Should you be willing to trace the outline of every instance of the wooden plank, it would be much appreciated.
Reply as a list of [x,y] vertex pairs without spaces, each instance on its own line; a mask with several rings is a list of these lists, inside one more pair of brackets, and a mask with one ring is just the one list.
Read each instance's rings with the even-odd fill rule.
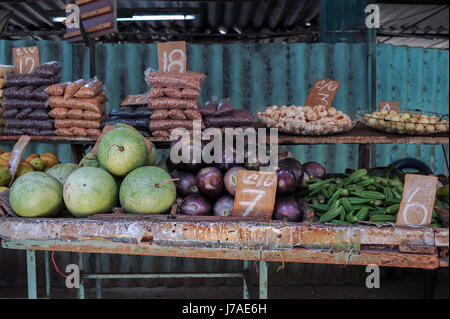
[[[86,33],[90,33],[88,34],[91,38],[92,35],[91,34],[102,30],[114,27],[114,24],[111,22],[107,22],[105,23],[91,27],[87,29],[86,28]],[[81,36],[81,31],[75,31],[70,33],[64,34],[64,38],[72,38],[77,36]]]
[[254,249],[274,249],[298,247],[349,250],[357,250],[365,245],[386,246],[410,245],[415,246],[434,246],[435,234],[433,228],[427,227],[418,229],[405,227],[401,227],[345,226],[299,223],[291,223],[279,221],[266,221],[209,216],[196,217],[188,216],[174,216],[165,215],[117,217],[111,215],[103,217],[93,217],[81,219],[71,218],[5,218],[0,220],[0,238],[12,240],[33,240],[40,241],[55,237],[54,233],[58,234],[57,239],[61,240],[82,242],[100,238],[107,242],[116,240],[133,242],[137,242],[144,237],[151,238],[153,243],[166,246],[219,247],[250,247]]
[[160,256],[173,257],[196,258],[244,260],[263,260],[275,262],[290,262],[309,263],[355,265],[365,265],[374,264],[386,267],[400,267],[434,269],[439,266],[439,258],[435,255],[409,254],[386,250],[365,250],[358,253],[338,252],[311,250],[303,248],[296,248],[288,250],[276,251],[214,248],[164,247],[153,244],[148,245],[144,244],[136,245],[119,243],[117,242],[106,243],[102,241],[98,241],[71,243],[56,241],[42,241],[38,242],[28,241],[16,241],[2,240],[2,247],[12,249],[43,250],[50,250],[70,252],[100,253],[115,254]]
[[307,263],[328,264],[355,265],[367,265],[372,264],[385,267],[398,267],[415,268],[434,269],[439,266],[439,261],[437,255],[419,254],[409,254],[396,251],[380,250],[362,250],[358,253],[338,252],[330,252],[310,250],[302,248],[296,248],[291,250],[275,251],[262,251],[262,259],[269,261],[277,261]]
[[82,14],[81,15],[81,19],[83,20],[97,16],[114,11],[112,6],[107,6],[109,7],[106,7],[92,11]]
[[434,230],[435,238],[435,243],[436,247],[449,247],[449,228],[440,228]]

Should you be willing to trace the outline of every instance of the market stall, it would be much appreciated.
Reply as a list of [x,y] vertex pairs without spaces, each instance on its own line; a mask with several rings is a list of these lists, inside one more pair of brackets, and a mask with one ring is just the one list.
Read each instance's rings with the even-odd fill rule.
[[[317,78],[285,68],[295,82],[308,82],[309,94],[285,93],[279,80],[285,74],[274,66],[288,63],[277,58],[268,69],[275,74],[269,79],[256,63],[250,73],[241,67],[250,80],[230,79],[230,97],[207,97],[201,89],[208,85],[209,93],[216,90],[209,80],[208,68],[200,59],[176,73],[148,68],[129,61],[140,75],[129,80],[145,82],[145,93],[137,95],[128,86],[120,66],[113,63],[114,77],[104,75],[111,70],[106,67],[96,75],[95,43],[82,28],[78,36],[90,46],[90,78],[74,71],[74,60],[69,64],[72,69],[69,77],[62,78],[64,61],[47,61],[24,75],[11,66],[2,67],[2,114],[5,124],[0,143],[13,144],[21,140],[5,158],[3,185],[8,188],[0,193],[0,235],[2,248],[26,250],[28,298],[37,298],[36,251],[45,251],[46,296],[51,297],[50,252],[76,252],[82,280],[77,294],[83,299],[86,280],[96,280],[96,297],[101,298],[102,280],[122,278],[243,278],[243,297],[269,298],[267,262],[292,263],[350,265],[371,265],[432,270],[448,266],[448,176],[434,174],[426,164],[414,162],[416,174],[405,172],[398,162],[374,168],[375,145],[433,145],[439,150],[438,161],[449,172],[445,147],[449,145],[449,119],[446,113],[404,108],[392,109],[376,105],[376,89],[362,81],[356,66],[346,68],[336,67],[336,75],[345,74],[339,81]],[[235,260],[242,260],[242,272],[145,273],[101,273],[100,257],[96,261],[96,273],[85,272],[85,254],[111,254]],[[268,157],[276,147],[277,166],[269,172],[264,172],[265,163],[248,149],[253,144],[246,139],[242,161],[238,160],[238,147],[218,146],[223,152],[217,162],[192,159],[197,150],[202,153],[213,137],[201,138],[199,149],[195,149],[195,136],[212,128],[221,133],[238,128],[265,135],[264,145],[258,145]],[[353,163],[328,153],[320,154],[323,160],[344,163],[346,170],[327,172],[325,166],[313,160],[300,162],[300,158],[282,146],[358,145]],[[27,143],[71,144],[73,163],[60,163],[56,156],[50,161],[44,161],[44,154],[21,158]],[[364,111],[352,105],[331,106],[340,88],[346,90],[346,103],[351,98],[372,106]],[[304,56],[304,50],[316,50],[325,57],[329,46],[281,47]],[[191,156],[188,162],[175,163],[172,150],[186,147]],[[254,293],[249,273],[251,263],[257,263],[259,292]],[[265,82],[273,96],[265,101],[258,81]],[[216,86],[225,77],[211,65]],[[169,149],[171,154],[157,160],[156,149]],[[375,45],[369,37],[367,54],[357,57],[369,58]],[[251,60],[254,49],[266,50],[260,46],[249,46],[246,59]],[[40,169],[30,163],[35,157],[45,163]],[[351,91],[366,84],[364,96]],[[248,186],[255,180],[267,182],[264,186]],[[377,76],[366,64],[367,78]],[[304,98],[302,105],[283,105]],[[183,138],[171,138],[174,132],[184,132]],[[17,173],[21,164],[29,167],[29,171]],[[281,105],[254,104],[275,100]],[[233,60],[232,67],[240,68],[241,60]],[[277,130],[277,141],[273,141],[270,131]],[[427,196],[414,199],[418,190]],[[275,56],[279,48],[275,47],[268,55]],[[293,67],[300,67],[297,60],[290,61]],[[319,76],[328,76],[324,67]],[[239,102],[232,100],[236,91]],[[116,50],[105,45],[102,50]],[[249,198],[245,193],[258,194]]]

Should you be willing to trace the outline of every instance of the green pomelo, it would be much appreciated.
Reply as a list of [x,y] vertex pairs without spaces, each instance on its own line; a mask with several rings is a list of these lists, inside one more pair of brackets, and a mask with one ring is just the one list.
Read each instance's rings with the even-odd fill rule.
[[125,127],[120,127],[106,133],[100,141],[98,149],[98,159],[101,166],[109,172],[117,176],[124,176],[133,170],[144,165],[147,157],[147,150],[144,137],[139,133],[132,129]]
[[72,163],[62,163],[54,166],[50,168],[47,172],[47,173],[51,175],[60,181],[63,186],[68,176],[74,171],[80,167],[79,165]]
[[52,217],[57,215],[64,208],[63,195],[63,186],[57,179],[47,173],[34,171],[20,176],[12,185],[9,196],[10,204],[16,214],[22,217]]
[[118,195],[118,188],[115,180],[111,174],[101,168],[91,167],[83,167],[76,170],[68,176],[64,185],[63,192],[64,202],[68,210],[76,217],[84,217],[95,214],[104,213],[109,213],[116,204]]
[[164,182],[172,178],[167,172],[160,168],[155,166],[146,166],[134,170],[126,176],[121,185],[119,193],[120,202],[122,207],[127,213],[142,214],[157,214],[165,212],[172,206],[176,198],[176,188],[173,181]]

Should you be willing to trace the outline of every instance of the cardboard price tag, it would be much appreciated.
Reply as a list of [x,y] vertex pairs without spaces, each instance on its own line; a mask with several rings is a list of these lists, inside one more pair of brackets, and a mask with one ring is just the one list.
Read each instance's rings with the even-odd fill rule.
[[12,48],[13,52],[14,70],[15,74],[27,74],[33,71],[37,67],[38,67],[40,63],[39,54],[39,50],[37,46],[27,47]]
[[380,111],[383,110],[387,110],[388,112],[393,111],[397,111],[395,112],[400,113],[399,102],[397,101],[380,101],[379,104]]
[[430,225],[432,217],[432,213],[435,201],[438,178],[435,176],[428,176],[412,174],[406,174],[403,193],[399,211],[397,217],[396,225],[401,226],[417,227]]
[[186,72],[186,41],[178,41],[174,42],[157,43],[158,57],[158,63],[159,71],[166,72],[177,72],[181,73]]
[[146,93],[142,94],[136,95],[130,95],[125,98],[121,103],[120,106],[125,106],[140,105],[144,105],[148,103],[148,94]]
[[317,79],[307,97],[306,101],[304,105],[313,107],[317,105],[322,105],[326,107],[331,107],[334,99],[340,86],[340,82],[328,79]]
[[232,216],[255,217],[260,218],[271,219],[274,208],[277,184],[277,176],[275,172],[266,172],[242,170],[238,172],[236,193],[233,207]]

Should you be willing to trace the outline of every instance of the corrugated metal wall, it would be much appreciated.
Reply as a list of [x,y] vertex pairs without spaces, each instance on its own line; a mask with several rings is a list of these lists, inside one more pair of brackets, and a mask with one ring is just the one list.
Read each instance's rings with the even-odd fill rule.
[[[236,107],[254,110],[272,104],[303,104],[315,78],[326,77],[338,80],[342,83],[334,103],[338,107],[348,113],[353,113],[355,109],[367,105],[366,44],[352,44],[298,43],[293,44],[265,44],[187,45],[188,69],[206,73],[208,77],[202,86],[201,103],[213,95],[221,97],[230,97]],[[418,49],[378,45],[378,100],[398,99],[401,105],[448,112],[448,51]],[[149,90],[143,78],[146,67],[157,67],[156,44],[122,44],[97,44],[96,49],[96,73],[108,89],[109,109],[116,108],[126,95],[140,93]],[[105,254],[102,258],[104,271],[129,271],[152,272],[235,271],[240,269],[241,262],[140,256],[122,257]],[[38,45],[42,62],[58,60],[64,63],[63,77],[65,81],[89,76],[89,61],[87,51],[80,43],[75,45],[59,42],[0,41],[0,63],[12,63],[11,47]],[[360,283],[364,270],[360,267],[345,267],[314,265],[289,264],[284,271],[275,272],[277,264],[271,266],[271,282],[296,284],[301,283]],[[318,145],[314,146],[295,146],[289,148],[301,162],[312,160],[323,163],[329,172],[340,172],[349,167],[357,167],[357,147],[345,145]],[[444,172],[444,158],[440,147],[416,146],[377,146],[377,165],[385,165],[396,159],[413,156],[428,162],[436,172]],[[0,249],[0,284],[23,285],[25,281],[25,260],[23,252],[7,251]],[[26,155],[33,152],[54,151],[64,161],[72,160],[69,146],[33,145],[28,148]],[[56,253],[59,266],[69,263],[69,254]],[[173,281],[142,281],[142,285],[173,284]],[[138,284],[134,280],[125,284]],[[4,150],[9,148],[5,145],[0,145]]]

